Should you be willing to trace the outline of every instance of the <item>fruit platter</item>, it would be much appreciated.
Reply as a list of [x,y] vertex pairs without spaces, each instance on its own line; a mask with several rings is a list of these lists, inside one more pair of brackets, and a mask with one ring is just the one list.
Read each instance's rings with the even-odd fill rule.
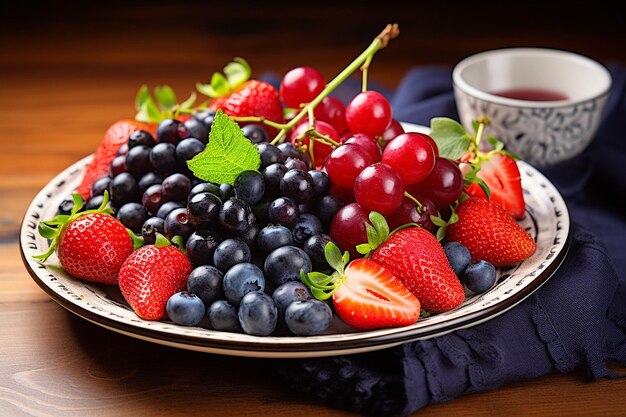
[[[34,281],[59,305],[87,320],[121,334],[175,347],[225,355],[282,358],[339,355],[382,349],[419,339],[434,337],[489,320],[520,303],[550,278],[567,254],[570,230],[569,210],[556,188],[539,171],[506,150],[501,142],[485,133],[487,118],[476,119],[471,130],[446,117],[433,118],[429,127],[396,121],[389,100],[368,86],[368,70],[374,55],[400,34],[397,25],[388,25],[361,54],[329,81],[313,67],[295,66],[282,76],[279,87],[254,78],[247,60],[237,57],[207,82],[197,82],[191,96],[180,104],[170,86],[140,87],[135,103],[136,115],[112,123],[95,151],[58,174],[33,199],[24,216],[20,234],[21,256]],[[333,95],[335,88],[359,70],[363,89],[346,103]]]

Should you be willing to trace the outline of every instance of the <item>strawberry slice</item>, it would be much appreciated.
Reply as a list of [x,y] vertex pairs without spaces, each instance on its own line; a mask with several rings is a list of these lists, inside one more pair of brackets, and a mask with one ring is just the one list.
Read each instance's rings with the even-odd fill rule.
[[[525,204],[521,182],[521,178],[518,166],[515,160],[511,157],[505,154],[499,153],[494,153],[480,163],[480,169],[476,174],[477,177],[483,180],[488,187],[490,192],[490,200],[506,209],[515,219],[519,219],[525,214]],[[473,196],[486,198],[484,191],[477,183],[473,183],[465,190],[469,195]]]
[[389,271],[371,260],[364,258],[351,261],[345,271],[346,279],[342,286],[333,293],[333,302],[337,315],[346,323],[356,329],[366,329],[401,326],[414,323],[418,320],[420,312],[420,304],[418,299]]
[[419,319],[420,311],[420,301],[391,272],[378,264],[366,258],[361,258],[351,261],[347,252],[342,256],[338,247],[332,242],[327,244],[325,251],[327,261],[336,270],[329,276],[319,272],[301,273],[301,279],[311,290],[313,295],[321,301],[332,297],[333,304],[338,317],[352,328],[359,330],[403,326],[415,323]]

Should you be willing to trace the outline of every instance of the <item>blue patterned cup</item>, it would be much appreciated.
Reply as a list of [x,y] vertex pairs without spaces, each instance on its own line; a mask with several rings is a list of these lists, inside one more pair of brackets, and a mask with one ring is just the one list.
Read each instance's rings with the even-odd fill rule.
[[587,57],[568,51],[545,48],[505,48],[480,52],[462,60],[453,68],[453,88],[461,123],[470,130],[472,121],[483,114],[491,121],[485,132],[503,141],[507,150],[515,153],[527,162],[539,167],[550,166],[574,157],[584,151],[592,141],[598,127],[612,84],[611,75],[603,65]]

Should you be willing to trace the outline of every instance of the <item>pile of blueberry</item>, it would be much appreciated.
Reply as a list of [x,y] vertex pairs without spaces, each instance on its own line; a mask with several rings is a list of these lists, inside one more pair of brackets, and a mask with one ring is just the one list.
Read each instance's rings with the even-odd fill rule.
[[[331,239],[328,232],[333,216],[344,205],[339,198],[329,193],[330,181],[326,173],[314,168],[308,155],[289,142],[271,145],[263,127],[252,124],[241,127],[244,135],[257,145],[261,158],[259,171],[245,171],[238,176],[234,185],[209,183],[196,178],[187,166],[187,162],[205,148],[215,113],[203,110],[184,122],[168,118],[158,125],[155,139],[148,131],[139,130],[131,134],[127,146],[122,146],[110,167],[110,173],[94,183],[90,199],[85,204],[86,209],[97,208],[102,201],[105,189],[109,192],[112,206],[119,220],[148,244],[155,242],[157,232],[170,239],[179,235],[184,241],[187,254],[194,268],[189,276],[187,292],[175,294],[167,303],[167,312],[170,319],[177,324],[206,326],[214,329],[263,336],[274,334],[312,335],[322,333],[329,327],[333,315],[329,305],[312,297],[308,288],[299,281],[300,271],[327,271],[329,267],[324,256],[324,247]],[[66,202],[61,205],[60,212],[70,209]]]

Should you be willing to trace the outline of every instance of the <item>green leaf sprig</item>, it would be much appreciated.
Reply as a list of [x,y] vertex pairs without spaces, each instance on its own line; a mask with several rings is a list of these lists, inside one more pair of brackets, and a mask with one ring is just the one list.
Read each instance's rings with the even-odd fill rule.
[[346,278],[345,269],[351,259],[347,250],[342,254],[339,248],[332,242],[328,242],[324,248],[325,257],[327,262],[334,271],[329,275],[320,272],[314,271],[306,273],[302,269],[300,273],[302,282],[310,289],[313,296],[319,300],[326,300],[331,297],[334,291],[342,285]]
[[226,183],[233,185],[240,173],[249,170],[257,171],[261,164],[260,154],[256,145],[244,136],[238,124],[229,118],[222,110],[218,109],[211,127],[208,144],[203,151],[186,163],[195,176],[205,181],[221,184]]
[[232,61],[223,68],[223,74],[218,72],[213,73],[210,83],[204,84],[200,82],[196,83],[196,89],[202,94],[212,98],[224,97],[231,93],[250,79],[251,73],[251,68],[247,61],[240,57],[235,57]]
[[148,86],[144,84],[138,90],[135,100],[135,107],[136,111],[135,120],[147,123],[158,123],[167,118],[176,118],[179,114],[184,113],[190,114],[194,111],[193,107],[197,97],[196,93],[192,92],[186,100],[179,104],[174,90],[168,85],[155,87],[153,92],[154,99],[150,93]]

